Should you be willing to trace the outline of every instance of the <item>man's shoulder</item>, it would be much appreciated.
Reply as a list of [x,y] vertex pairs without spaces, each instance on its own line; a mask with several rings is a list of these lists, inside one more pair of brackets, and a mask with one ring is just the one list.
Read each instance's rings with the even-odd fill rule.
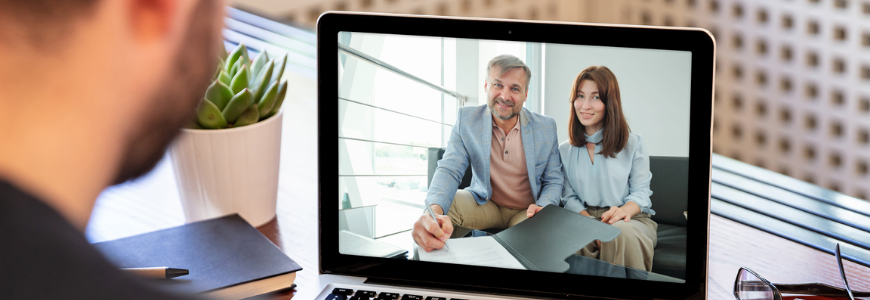
[[555,121],[552,117],[534,112],[531,111],[523,107],[523,112],[525,115],[528,122],[526,126],[533,130],[542,130],[548,134],[545,135],[553,138],[554,143],[557,138],[557,130]]
[[458,111],[459,111],[459,117],[463,119],[476,118],[480,118],[488,108],[487,105],[480,105],[478,106],[468,106],[460,107]]
[[524,111],[528,119],[530,124],[535,124],[536,126],[549,127],[555,127],[555,119],[550,116],[545,115],[537,113],[527,109],[528,108],[523,108],[523,112]]
[[4,287],[0,289],[0,294],[11,294],[23,299],[85,298],[90,299],[180,299],[181,295],[168,294],[149,285],[145,282],[120,271],[104,258],[85,238],[83,234],[66,221],[63,217],[44,202],[0,179],[0,251],[0,264],[11,274],[23,272],[22,276],[0,277],[6,280]]

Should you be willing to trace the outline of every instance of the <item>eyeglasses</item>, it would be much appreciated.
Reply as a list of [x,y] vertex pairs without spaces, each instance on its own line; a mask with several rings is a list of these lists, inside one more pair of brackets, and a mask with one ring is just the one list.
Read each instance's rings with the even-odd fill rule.
[[[734,286],[734,295],[739,300],[782,300],[805,299],[843,298],[848,299],[855,300],[855,297],[870,297],[870,292],[854,292],[849,288],[843,267],[838,243],[835,248],[835,254],[845,289],[821,283],[791,284],[773,284],[748,268],[741,267],[737,275]],[[798,294],[803,296],[782,296],[783,293],[788,294]],[[813,295],[808,297],[804,295]]]

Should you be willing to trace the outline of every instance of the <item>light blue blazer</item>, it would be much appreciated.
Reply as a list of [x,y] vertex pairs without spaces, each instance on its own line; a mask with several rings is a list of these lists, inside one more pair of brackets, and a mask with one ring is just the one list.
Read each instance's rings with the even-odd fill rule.
[[[490,178],[490,162],[493,124],[491,110],[485,105],[474,107],[460,107],[446,150],[435,171],[426,196],[427,203],[440,205],[446,215],[465,171],[470,163],[473,174],[470,186],[464,189],[473,195],[478,204],[484,204],[491,199],[492,189]],[[522,107],[519,117],[523,145],[532,193],[538,206],[560,205],[564,177],[561,171],[561,162],[558,148],[556,124],[553,118],[535,113]]]

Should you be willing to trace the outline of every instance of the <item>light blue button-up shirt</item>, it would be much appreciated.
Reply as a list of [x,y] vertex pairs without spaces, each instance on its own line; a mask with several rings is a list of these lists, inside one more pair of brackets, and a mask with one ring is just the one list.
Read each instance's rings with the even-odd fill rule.
[[562,171],[565,178],[563,191],[561,200],[562,206],[571,211],[578,213],[588,206],[608,207],[613,206],[621,206],[630,201],[634,202],[641,208],[641,212],[655,214],[651,207],[650,194],[651,196],[650,183],[652,175],[649,169],[649,156],[639,135],[630,132],[627,144],[623,150],[617,153],[615,158],[605,157],[601,154],[602,146],[600,142],[603,136],[603,129],[590,136],[586,134],[586,141],[596,143],[593,163],[585,147],[575,147],[567,141],[560,144],[559,148],[562,164]]

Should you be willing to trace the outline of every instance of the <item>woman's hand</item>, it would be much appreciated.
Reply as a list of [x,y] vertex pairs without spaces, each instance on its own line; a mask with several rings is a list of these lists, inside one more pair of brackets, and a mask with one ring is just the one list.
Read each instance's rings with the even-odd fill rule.
[[531,204],[527,210],[527,217],[531,218],[532,217],[538,212],[544,208],[535,204]]
[[629,201],[621,207],[612,206],[607,212],[603,213],[601,217],[602,221],[611,225],[619,220],[624,220],[625,222],[629,222],[632,216],[633,216],[640,212],[640,207],[634,202]]
[[630,221],[631,216],[624,211],[620,207],[612,206],[607,212],[603,213],[601,217],[602,221],[611,225],[615,222],[622,219],[626,221],[626,222]]

